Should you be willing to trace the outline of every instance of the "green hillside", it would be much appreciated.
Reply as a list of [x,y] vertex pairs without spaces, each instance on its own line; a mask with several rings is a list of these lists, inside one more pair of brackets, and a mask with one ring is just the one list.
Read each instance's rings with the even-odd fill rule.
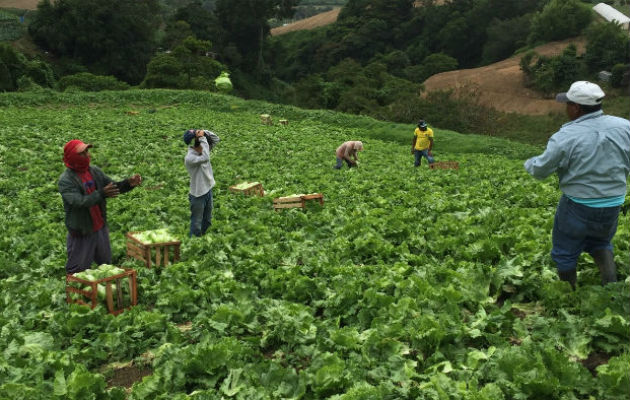
[[[82,93],[43,92],[0,94],[0,187],[1,191],[0,288],[0,399],[434,399],[626,399],[629,393],[630,329],[629,255],[630,227],[624,217],[614,241],[620,282],[601,288],[597,268],[587,256],[580,260],[577,292],[558,280],[549,255],[553,217],[559,195],[556,178],[535,182],[522,168],[524,158],[542,149],[503,140],[436,129],[435,158],[459,162],[459,170],[414,169],[409,151],[413,126],[378,122],[370,118],[325,111],[312,111],[202,92],[160,90]],[[139,172],[144,178],[142,186],[107,203],[115,265],[138,270],[138,305],[114,318],[100,306],[95,309],[65,304],[65,215],[55,182],[63,170],[62,146],[75,137],[94,144],[91,161],[117,180]],[[182,161],[187,148],[181,138],[187,128],[209,128],[222,139],[211,155],[215,177],[213,225],[206,237],[189,239],[188,177]],[[125,257],[125,232],[166,228],[182,240],[182,261],[166,268],[148,269]],[[335,147],[349,138],[365,142],[358,169],[333,170]],[[272,197],[314,192],[324,193],[325,205],[274,212]],[[261,181],[267,193],[263,198],[230,194],[228,186],[245,181]],[[260,124],[261,113],[290,120],[288,126]],[[119,386],[122,375],[135,384],[127,393]]]

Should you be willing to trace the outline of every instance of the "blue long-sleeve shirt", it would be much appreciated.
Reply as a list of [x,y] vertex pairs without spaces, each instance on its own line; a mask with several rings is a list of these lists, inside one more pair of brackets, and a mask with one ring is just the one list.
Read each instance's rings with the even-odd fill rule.
[[630,121],[622,118],[606,115],[600,110],[580,117],[563,125],[549,140],[544,154],[528,159],[524,165],[527,172],[537,179],[543,179],[555,172],[558,174],[560,190],[568,196],[585,199],[607,198],[626,195],[627,176],[630,171]]

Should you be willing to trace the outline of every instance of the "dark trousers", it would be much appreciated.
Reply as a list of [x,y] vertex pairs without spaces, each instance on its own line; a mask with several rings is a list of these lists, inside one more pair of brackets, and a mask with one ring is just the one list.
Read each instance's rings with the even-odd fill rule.
[[66,273],[73,274],[88,269],[94,262],[98,265],[103,264],[111,264],[112,260],[112,256],[110,244],[108,227],[105,226],[97,232],[93,232],[87,235],[77,235],[68,233],[67,238],[67,254]]
[[348,168],[352,168],[354,165],[348,160],[337,157],[336,160],[336,165],[333,167],[336,169],[341,169],[344,160],[347,163],[348,167]]
[[421,158],[424,157],[428,160],[429,164],[430,164],[434,163],[434,159],[433,157],[429,155],[428,149],[422,150],[416,150],[418,149],[414,150],[414,166],[417,167],[421,165]]
[[191,214],[191,222],[189,236],[202,236],[211,225],[213,202],[212,188],[206,194],[196,197],[189,194],[189,198]]
[[620,207],[593,208],[574,202],[567,197],[563,195],[559,202],[555,216],[552,234],[552,246],[551,256],[560,272],[575,270],[579,256],[584,251],[590,253],[594,251],[603,249],[612,251],[612,245],[611,241],[615,234],[617,229]]

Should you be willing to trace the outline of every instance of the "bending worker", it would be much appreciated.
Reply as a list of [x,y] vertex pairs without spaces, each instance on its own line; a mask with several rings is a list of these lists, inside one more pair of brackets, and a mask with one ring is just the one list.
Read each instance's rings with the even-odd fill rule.
[[628,174],[630,170],[630,121],[617,117],[605,115],[601,108],[605,94],[598,85],[585,81],[577,81],[572,84],[568,92],[558,94],[555,100],[566,103],[566,113],[571,121],[565,124],[549,140],[544,153],[525,161],[525,168],[534,178],[543,179],[555,172],[558,176],[560,189],[563,193],[556,210],[552,235],[552,248],[551,255],[557,267],[559,278],[570,283],[575,288],[577,277],[576,270],[577,260],[583,250],[590,253],[599,269],[603,285],[616,281],[616,266],[614,261],[611,241],[616,232],[620,207],[624,203]]
[[333,167],[336,169],[341,169],[344,160],[346,162],[349,168],[356,167],[358,166],[358,160],[357,151],[363,151],[363,145],[361,141],[347,141],[342,144],[336,149],[336,165]]

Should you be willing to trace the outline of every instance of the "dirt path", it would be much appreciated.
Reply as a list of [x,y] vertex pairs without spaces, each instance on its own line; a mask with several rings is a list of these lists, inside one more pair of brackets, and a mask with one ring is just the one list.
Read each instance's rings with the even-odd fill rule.
[[[463,88],[468,88],[477,90],[480,96],[480,102],[485,105],[490,106],[500,111],[534,115],[542,115],[552,112],[562,112],[565,107],[551,99],[545,99],[538,93],[523,86],[523,75],[519,65],[521,54],[488,66],[477,68],[451,71],[434,75],[424,82],[427,94],[432,91],[453,89],[457,92]],[[578,52],[584,52],[585,41],[582,37],[562,41],[549,43],[535,48],[536,52],[543,55],[554,55],[559,54],[571,43],[575,43],[578,47]]]
[[[290,32],[300,30],[306,30],[335,23],[342,8],[338,8],[301,20],[297,21],[291,24],[284,26],[271,29],[271,36],[278,36]],[[443,4],[446,0],[436,0],[436,4],[439,5]],[[421,3],[417,0],[413,7],[420,7]]]
[[37,5],[40,0],[0,0],[0,8],[15,8],[20,9],[35,10],[37,7]]
[[271,35],[276,36],[295,31],[302,30],[307,30],[330,24],[336,21],[341,8],[337,8],[332,10],[309,17],[287,25],[271,29]]

